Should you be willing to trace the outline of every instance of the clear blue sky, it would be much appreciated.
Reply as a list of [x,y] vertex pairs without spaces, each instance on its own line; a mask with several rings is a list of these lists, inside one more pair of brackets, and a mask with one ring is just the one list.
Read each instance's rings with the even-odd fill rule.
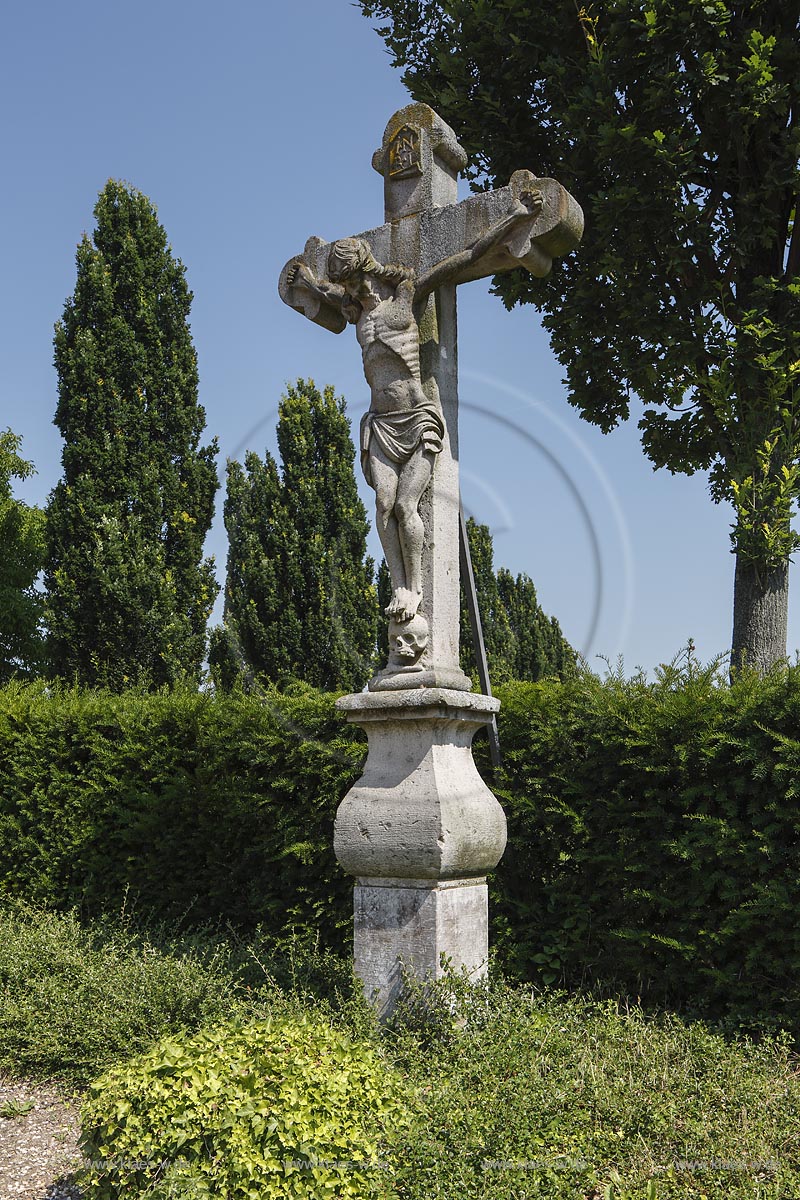
[[[368,400],[352,330],[335,337],[283,306],[275,293],[279,270],[312,233],[333,240],[382,222],[382,184],[369,163],[391,113],[409,100],[381,42],[350,0],[232,0],[225,6],[203,0],[140,0],[135,6],[87,0],[8,6],[0,51],[6,185],[0,197],[3,285],[0,295],[0,423],[24,435],[23,452],[39,469],[21,494],[42,503],[60,475],[60,436],[51,422],[57,397],[51,334],[75,279],[74,250],[83,230],[91,230],[96,195],[110,176],[130,181],[153,200],[195,296],[191,318],[209,434],[219,436],[221,477],[226,457],[273,446],[277,404],[287,382],[303,375],[335,386],[357,419]],[[636,421],[606,437],[579,419],[566,401],[560,370],[531,308],[507,313],[481,282],[459,289],[463,491],[466,509],[493,528],[496,563],[533,576],[544,608],[558,617],[568,638],[599,668],[595,655],[624,656],[626,671],[671,659],[692,636],[702,659],[729,647],[733,567],[727,535],[732,513],[708,500],[706,481],[653,472],[639,448]],[[209,544],[223,578],[226,550],[221,491]],[[791,597],[789,650],[800,645],[799,605]],[[372,497],[362,480],[362,494],[371,512]]]

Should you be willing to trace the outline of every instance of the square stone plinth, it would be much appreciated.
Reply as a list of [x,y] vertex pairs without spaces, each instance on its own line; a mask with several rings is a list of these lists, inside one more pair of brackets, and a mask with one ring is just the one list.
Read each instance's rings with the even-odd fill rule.
[[435,882],[402,880],[359,883],[354,890],[354,967],[364,986],[365,994],[381,1017],[388,1016],[402,993],[404,970],[420,980],[435,979],[443,975],[443,955],[456,972],[466,971],[472,980],[486,975],[488,954],[488,893],[484,878]]

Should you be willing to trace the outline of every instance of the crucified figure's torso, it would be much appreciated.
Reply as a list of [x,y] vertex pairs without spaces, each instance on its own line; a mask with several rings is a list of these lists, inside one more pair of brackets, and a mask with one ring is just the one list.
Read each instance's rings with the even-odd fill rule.
[[392,297],[380,301],[371,311],[363,310],[356,324],[357,338],[361,347],[364,372],[371,391],[371,406],[373,411],[384,412],[412,408],[419,398],[421,383],[419,355],[419,331],[409,304],[405,305]]

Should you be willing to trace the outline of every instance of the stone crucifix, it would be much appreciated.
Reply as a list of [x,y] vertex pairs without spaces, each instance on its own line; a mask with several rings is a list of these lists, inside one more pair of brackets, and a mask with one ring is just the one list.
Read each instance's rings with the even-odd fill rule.
[[380,1016],[388,1014],[398,1000],[407,971],[421,979],[436,978],[447,964],[475,979],[485,972],[488,949],[487,873],[497,865],[506,844],[506,821],[501,807],[474,767],[470,746],[475,731],[492,722],[500,704],[491,697],[475,693],[459,665],[459,518],[456,287],[462,283],[520,267],[541,278],[549,272],[553,259],[578,245],[583,223],[581,209],[559,183],[519,170],[505,187],[457,201],[457,177],[467,160],[451,129],[426,105],[410,105],[391,117],[372,165],[384,176],[385,224],[361,234],[329,243],[315,237],[284,268],[279,283],[280,298],[309,319],[336,333],[354,324],[371,398],[361,426],[361,459],[366,479],[375,491],[377,525],[392,581],[389,621],[389,661],[363,692],[336,701],[348,720],[367,729],[369,749],[363,775],[343,799],[335,816],[334,847],[339,864],[354,877],[354,967]]
[[370,685],[374,690],[431,685],[467,690],[471,685],[459,668],[458,485],[456,322],[455,288],[460,283],[520,267],[540,277],[548,273],[553,257],[575,247],[582,231],[582,211],[556,180],[535,178],[529,171],[516,171],[507,187],[456,203],[457,176],[467,159],[452,130],[426,105],[411,105],[392,116],[372,164],[384,177],[386,224],[355,237],[329,243],[311,237],[303,253],[286,264],[279,283],[280,298],[310,319],[337,333],[354,323],[372,401],[361,425],[361,460],[366,480],[375,491],[377,527],[394,590],[386,614],[390,620],[390,662]]

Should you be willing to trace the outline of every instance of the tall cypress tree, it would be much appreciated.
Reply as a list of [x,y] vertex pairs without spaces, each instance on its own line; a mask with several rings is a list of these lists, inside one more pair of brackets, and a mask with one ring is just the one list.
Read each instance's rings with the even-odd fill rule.
[[212,559],[203,559],[203,544],[214,513],[216,439],[201,447],[206,415],[197,400],[197,363],[188,323],[191,299],[182,263],[174,258],[151,201],[135,189],[112,179],[104,188],[95,207],[96,228],[92,240],[85,234],[77,250],[77,282],[56,328],[54,352],[60,390],[55,422],[64,437],[63,478],[52,493],[48,504],[48,542],[45,574],[51,669],[56,675],[119,688],[133,682],[156,685],[199,676],[205,648],[205,626],[217,592]]
[[385,616],[386,610],[392,600],[393,592],[391,577],[388,566],[384,558],[381,558],[376,577],[376,588],[378,604],[377,659],[378,666],[382,667],[387,663],[389,652],[388,629],[388,621]]
[[548,675],[556,675],[563,679],[575,671],[576,653],[564,637],[556,617],[548,618],[539,605],[535,587],[530,577],[524,573],[514,577],[505,567],[497,571],[497,586],[500,600],[507,614],[516,645],[516,654],[511,673],[517,679],[534,681]]
[[212,629],[209,659],[216,684],[226,689],[239,677],[257,674],[273,680],[296,674],[302,651],[302,629],[288,580],[297,556],[297,535],[290,510],[285,509],[279,470],[273,457],[268,452],[262,460],[255,452],[247,452],[244,467],[234,459],[227,463],[227,486],[224,512],[229,541],[223,627]]
[[[498,589],[493,563],[493,540],[488,525],[477,523],[471,516],[467,521],[467,530],[478,604],[491,680],[493,684],[499,684],[513,677],[517,651],[516,639]],[[469,673],[477,661],[462,579],[461,598],[461,668]]]
[[[498,684],[510,679],[537,680],[547,675],[556,675],[563,678],[574,670],[577,655],[563,636],[558,621],[545,615],[538,602],[533,582],[525,573],[515,577],[505,568],[494,571],[492,535],[488,527],[470,518],[466,522],[491,683]],[[467,673],[474,669],[475,656],[465,595],[462,586],[461,609],[461,666]]]
[[0,685],[15,676],[27,677],[35,673],[40,664],[42,652],[41,622],[42,598],[34,586],[44,555],[44,514],[41,509],[28,505],[13,496],[11,479],[26,479],[34,470],[33,465],[19,456],[21,439],[9,429],[0,433]]
[[244,668],[273,681],[292,675],[329,690],[361,688],[374,666],[377,612],[372,560],[366,557],[367,516],[357,491],[353,467],[354,449],[343,399],[336,400],[332,386],[320,392],[311,381],[299,380],[280,401],[277,435],[283,473],[270,455],[247,454],[244,471],[236,461],[229,464],[225,518],[229,544],[224,627],[213,634],[211,659],[217,681],[224,685],[236,674],[237,658]]

